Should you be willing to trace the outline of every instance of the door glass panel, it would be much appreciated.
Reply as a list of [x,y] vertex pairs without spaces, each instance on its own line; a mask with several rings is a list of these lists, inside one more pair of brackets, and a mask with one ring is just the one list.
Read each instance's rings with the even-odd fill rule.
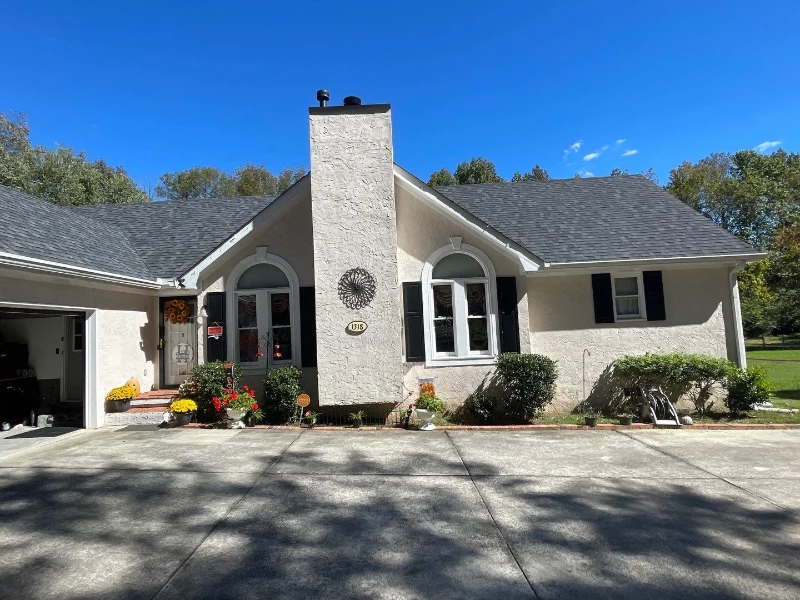
[[484,318],[469,318],[468,321],[470,351],[488,351],[489,347],[487,324],[487,320]]
[[239,331],[239,360],[244,363],[249,362],[258,362],[257,352],[258,353],[258,329],[244,329]]
[[238,326],[241,328],[257,327],[257,304],[256,295],[237,295],[238,317]]
[[291,327],[280,327],[273,330],[272,357],[273,361],[286,361],[292,359],[291,344]]
[[279,326],[288,326],[290,323],[290,295],[287,293],[273,293],[271,296],[271,310],[272,324],[274,327]]
[[468,283],[466,286],[466,292],[468,312],[468,316],[484,316],[487,314],[486,307],[486,295],[485,291],[486,287],[484,283]]

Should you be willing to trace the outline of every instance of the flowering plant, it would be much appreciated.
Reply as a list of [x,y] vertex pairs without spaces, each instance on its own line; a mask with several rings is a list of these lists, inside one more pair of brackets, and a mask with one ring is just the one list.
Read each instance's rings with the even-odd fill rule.
[[212,398],[212,406],[217,413],[222,413],[228,408],[244,412],[257,421],[263,419],[263,411],[255,400],[255,391],[244,385],[241,390],[237,390],[228,388],[224,389],[223,393],[221,398],[216,396]]
[[434,383],[426,382],[420,385],[420,393],[416,403],[416,408],[423,410],[428,410],[439,413],[445,412],[447,408],[446,404],[435,395],[435,388],[433,384]]
[[108,393],[105,399],[107,401],[124,401],[134,399],[137,395],[136,390],[134,386],[126,385],[114,388]]
[[174,401],[170,404],[170,411],[174,413],[189,413],[197,411],[197,405],[195,401],[191,399],[185,398],[181,398]]
[[304,415],[304,417],[308,419],[309,423],[313,423],[321,414],[321,413],[309,410]]

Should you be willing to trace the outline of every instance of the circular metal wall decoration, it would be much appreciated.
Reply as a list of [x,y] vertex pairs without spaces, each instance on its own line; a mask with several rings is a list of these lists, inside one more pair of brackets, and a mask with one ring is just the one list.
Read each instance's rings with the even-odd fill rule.
[[338,295],[345,306],[351,309],[359,309],[368,305],[374,298],[376,291],[376,283],[374,277],[365,269],[358,267],[349,270],[343,274],[338,283]]

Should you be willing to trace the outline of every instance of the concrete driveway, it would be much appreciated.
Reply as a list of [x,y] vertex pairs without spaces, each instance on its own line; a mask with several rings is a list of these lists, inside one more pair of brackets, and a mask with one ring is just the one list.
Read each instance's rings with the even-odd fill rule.
[[241,431],[170,430],[153,432],[102,429],[0,460],[0,598],[26,599],[347,598],[473,598],[477,599],[556,598],[726,598],[793,599],[800,596],[800,431],[628,431],[458,432],[245,430]]

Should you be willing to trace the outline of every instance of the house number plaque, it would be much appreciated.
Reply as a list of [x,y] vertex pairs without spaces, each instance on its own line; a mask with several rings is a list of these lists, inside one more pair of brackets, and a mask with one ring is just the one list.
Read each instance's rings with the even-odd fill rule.
[[351,334],[357,335],[362,333],[366,330],[368,326],[366,322],[362,321],[351,321],[346,327],[346,331]]

